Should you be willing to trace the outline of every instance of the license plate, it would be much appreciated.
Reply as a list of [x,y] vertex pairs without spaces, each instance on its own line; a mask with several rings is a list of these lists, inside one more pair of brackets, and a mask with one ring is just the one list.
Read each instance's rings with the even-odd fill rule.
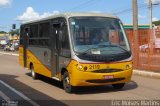
[[114,76],[113,75],[109,75],[107,76],[103,76],[104,79],[114,79]]

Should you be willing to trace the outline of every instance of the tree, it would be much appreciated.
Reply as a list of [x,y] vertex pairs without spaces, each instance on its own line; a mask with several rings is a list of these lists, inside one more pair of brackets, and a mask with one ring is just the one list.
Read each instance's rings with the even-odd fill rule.
[[153,24],[157,25],[156,26],[160,25],[160,20],[158,21],[153,22]]
[[19,35],[19,29],[15,29],[17,30],[10,30],[10,32],[9,32],[12,36],[15,35]]
[[0,34],[6,34],[8,32],[2,31],[0,31]]

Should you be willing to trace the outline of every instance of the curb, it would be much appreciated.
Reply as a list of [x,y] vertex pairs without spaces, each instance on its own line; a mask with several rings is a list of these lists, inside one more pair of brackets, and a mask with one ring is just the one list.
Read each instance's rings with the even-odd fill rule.
[[156,78],[160,79],[160,73],[153,72],[149,72],[144,70],[145,71],[139,70],[133,70],[133,74],[136,75],[138,75],[146,77]]
[[0,52],[0,54],[9,55],[15,56],[19,56],[19,54],[12,53]]

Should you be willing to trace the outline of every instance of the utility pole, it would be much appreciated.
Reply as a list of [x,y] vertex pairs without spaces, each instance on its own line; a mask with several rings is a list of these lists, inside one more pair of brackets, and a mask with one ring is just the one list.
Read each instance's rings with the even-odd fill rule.
[[149,5],[150,17],[150,29],[152,29],[152,0],[149,0]]
[[[152,23],[152,0],[149,0],[149,11],[150,25],[150,32],[149,36],[150,42],[149,41],[150,45],[149,52],[150,55],[154,53],[154,37]],[[150,57],[149,55],[148,62],[150,62]],[[149,67],[150,67],[150,66],[149,65]]]
[[[133,10],[133,28],[134,30],[138,30],[138,11],[137,4],[137,0],[132,0]],[[135,36],[136,36],[136,35],[135,34]]]
[[139,46],[138,31],[138,11],[137,4],[137,0],[132,0],[133,10],[133,32],[134,40],[132,45],[133,49],[133,58],[134,56],[133,61],[134,67],[137,68],[138,67],[139,59]]

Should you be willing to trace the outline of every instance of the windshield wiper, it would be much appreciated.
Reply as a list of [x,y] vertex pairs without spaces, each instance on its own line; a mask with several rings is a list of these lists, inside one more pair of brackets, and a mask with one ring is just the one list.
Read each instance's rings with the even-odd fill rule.
[[80,54],[83,55],[84,55],[88,53],[88,51],[92,50],[93,49],[103,48],[108,47],[117,47],[113,45],[97,45],[97,47],[90,48],[85,51],[82,53]]
[[126,52],[128,52],[125,48],[121,47],[121,46],[111,42],[106,42],[109,44],[99,44],[98,46],[99,48],[112,47],[118,47],[125,51]]
[[88,53],[88,51],[92,50],[93,49],[103,48],[110,47],[118,47],[126,52],[130,52],[128,51],[124,48],[116,44],[109,42],[109,44],[105,45],[106,44],[101,44],[97,45],[97,47],[90,48],[85,51],[82,53],[80,54],[83,55],[84,55]]
[[84,55],[88,53],[88,51],[92,50],[93,49],[98,49],[100,47],[93,47],[95,48],[90,48],[85,51],[82,53],[80,54],[83,55]]
[[118,47],[125,51],[126,52],[127,52],[129,51],[119,45],[115,44],[110,42],[111,47]]

